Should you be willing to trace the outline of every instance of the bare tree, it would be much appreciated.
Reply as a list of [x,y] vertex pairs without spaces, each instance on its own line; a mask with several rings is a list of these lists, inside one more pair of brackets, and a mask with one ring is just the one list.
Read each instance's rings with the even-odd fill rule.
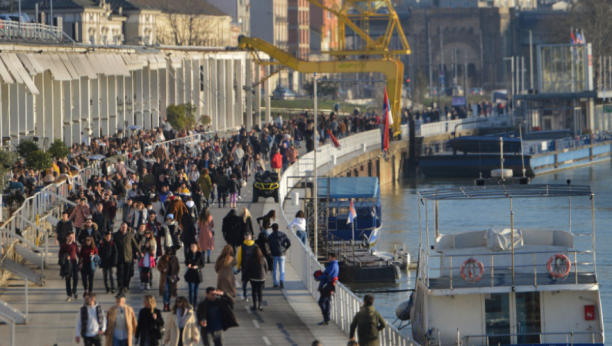
[[570,32],[571,28],[584,32],[585,39],[592,45],[594,60],[601,56],[608,56],[612,55],[612,40],[608,39],[612,36],[612,7],[612,0],[579,0],[572,4],[568,22],[565,28],[569,40]]
[[167,17],[170,28],[170,36],[167,35],[167,31],[160,27],[157,35],[159,43],[183,46],[201,46],[220,45],[220,39],[217,34],[217,24],[218,20],[215,17],[208,14],[207,9],[208,5],[205,0],[167,0],[165,5],[162,11]]

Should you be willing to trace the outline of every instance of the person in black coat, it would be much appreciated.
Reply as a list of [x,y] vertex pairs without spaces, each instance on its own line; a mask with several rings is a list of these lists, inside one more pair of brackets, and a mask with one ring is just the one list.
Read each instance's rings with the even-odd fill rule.
[[234,301],[232,297],[223,292],[212,287],[206,288],[206,299],[198,305],[197,312],[197,316],[201,329],[201,335],[205,345],[220,345],[222,341],[224,331],[228,329],[239,325],[235,315],[233,312]]
[[266,260],[267,261],[268,269],[273,267],[273,258],[271,253],[270,246],[268,240],[268,236],[265,231],[261,231],[256,241],[254,242],[257,244]]
[[251,283],[253,304],[251,310],[260,309],[258,310],[263,311],[262,300],[264,286],[267,272],[268,272],[268,267],[267,262],[262,253],[259,247],[256,247],[248,260],[244,269],[244,274]]
[[233,209],[223,218],[222,225],[222,230],[223,236],[226,242],[233,247],[235,254],[236,252],[236,247],[241,245],[244,239],[242,235],[243,223],[241,218],[237,215],[235,210]]
[[104,204],[100,202],[96,204],[96,209],[92,215],[92,220],[98,227],[98,231],[103,235],[108,232],[112,232],[112,227],[111,222],[108,216],[103,212]]
[[56,235],[56,245],[62,245],[66,243],[66,239],[69,233],[74,233],[74,225],[73,221],[69,220],[69,214],[67,210],[62,212],[61,220],[58,221],[55,229]]
[[197,306],[198,292],[199,286],[203,280],[202,271],[201,271],[205,264],[204,257],[200,248],[197,242],[192,242],[187,253],[185,257],[185,263],[187,268],[188,268],[185,274],[185,279],[188,284],[189,294],[189,303],[193,306]]
[[164,321],[160,310],[156,308],[156,303],[155,299],[151,294],[144,297],[143,307],[140,311],[138,317],[138,321],[135,333],[136,343],[142,346],[158,346],[162,336],[161,333],[164,325]]
[[[112,240],[112,232],[107,232],[104,237],[101,241],[98,250],[98,254],[100,258],[101,262],[100,266],[103,270],[103,274],[105,287],[107,293],[115,293],[115,288],[113,274],[113,268],[116,266],[117,262],[118,253],[116,244]],[[109,285],[109,280],[110,282],[110,288]]]

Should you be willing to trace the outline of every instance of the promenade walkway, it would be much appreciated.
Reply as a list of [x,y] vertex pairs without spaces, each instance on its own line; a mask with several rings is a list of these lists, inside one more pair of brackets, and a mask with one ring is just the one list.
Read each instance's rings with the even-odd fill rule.
[[[306,289],[296,273],[291,263],[287,263],[285,290],[273,289],[270,272],[264,292],[264,311],[250,312],[251,302],[245,302],[238,299],[234,310],[241,326],[228,330],[225,334],[225,345],[310,345],[313,340],[318,339],[325,345],[343,345],[349,339],[336,325],[322,326],[316,325],[322,318],[318,305]],[[29,319],[27,325],[17,325],[16,331],[15,345],[74,345],[75,327],[78,309],[83,303],[81,296],[77,301],[65,302],[64,280],[59,277],[59,267],[56,262],[58,246],[51,246],[50,268],[45,271],[46,283],[44,287],[29,286]],[[11,280],[8,287],[0,292],[0,299],[18,308],[23,308],[23,280]],[[238,207],[247,206],[255,218],[277,206],[270,197],[266,202],[251,203],[251,188],[247,187],[242,191],[242,201]],[[221,231],[222,219],[230,209],[215,206],[210,208],[216,224],[215,243],[216,247],[210,259],[216,259],[225,243]],[[101,271],[96,271],[94,283],[94,291],[98,297],[98,301],[106,310],[114,304],[114,296],[105,292]],[[135,277],[132,281],[126,302],[138,311],[142,306],[142,298],[146,293],[141,291],[139,279]],[[205,287],[216,285],[216,276],[213,263],[206,265],[203,271],[204,281],[200,287],[200,298],[203,299]],[[8,325],[0,325],[0,346],[10,344]],[[161,306],[161,301],[157,289],[159,275],[155,272],[151,293],[156,297]],[[183,279],[179,286],[179,295],[187,296],[187,288]],[[183,251],[179,251],[178,255],[182,265]],[[81,282],[79,282],[79,297],[83,292]],[[280,226],[283,231],[286,225],[283,221]],[[240,283],[236,283],[237,288],[241,287]],[[165,319],[168,313],[164,313]]]

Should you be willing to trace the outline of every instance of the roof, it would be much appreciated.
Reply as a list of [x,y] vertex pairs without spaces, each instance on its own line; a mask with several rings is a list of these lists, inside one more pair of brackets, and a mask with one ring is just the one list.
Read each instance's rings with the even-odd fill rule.
[[[99,7],[97,0],[53,0],[53,9],[70,9],[92,7]],[[35,9],[37,3],[39,7],[39,10],[48,9],[50,8],[50,0],[22,0],[21,5],[23,10]]]
[[[227,16],[227,14],[205,0],[182,0],[178,1],[166,0],[106,0],[106,3],[110,4],[113,11],[117,13],[120,7],[123,11],[138,10],[159,10],[163,12],[167,12],[185,14],[198,14],[216,16]],[[53,0],[53,9],[59,9],[99,8],[100,0]],[[26,10],[30,9],[34,9],[37,3],[40,9],[49,9],[50,0],[22,0],[22,9]]]
[[590,186],[580,185],[488,185],[483,186],[473,186],[436,190],[420,191],[419,196],[427,200],[454,200],[477,199],[523,198],[567,197],[591,196],[593,193]]
[[342,198],[377,198],[379,191],[379,183],[377,177],[332,177],[334,178],[318,178],[318,197],[327,197],[327,183],[329,179],[330,183],[330,189],[329,193],[331,198],[337,199]]

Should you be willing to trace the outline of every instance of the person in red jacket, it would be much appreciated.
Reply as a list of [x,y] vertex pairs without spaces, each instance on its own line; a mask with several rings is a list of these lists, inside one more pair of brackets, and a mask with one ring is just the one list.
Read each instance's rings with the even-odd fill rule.
[[66,242],[60,246],[59,254],[61,266],[61,275],[65,278],[67,298],[66,301],[71,301],[73,296],[76,301],[77,297],[78,269],[77,262],[77,258],[79,251],[78,245],[74,243],[74,234],[72,231],[68,231],[67,235]]
[[275,172],[280,174],[281,173],[282,165],[283,158],[279,151],[276,151],[273,155],[271,159],[271,166]]
[[94,277],[95,269],[92,268],[92,262],[95,255],[98,255],[98,251],[92,236],[87,236],[84,242],[78,255],[79,259],[79,264],[78,266],[81,271],[82,280],[84,291],[84,298],[86,293],[91,293],[93,289],[93,281]]

